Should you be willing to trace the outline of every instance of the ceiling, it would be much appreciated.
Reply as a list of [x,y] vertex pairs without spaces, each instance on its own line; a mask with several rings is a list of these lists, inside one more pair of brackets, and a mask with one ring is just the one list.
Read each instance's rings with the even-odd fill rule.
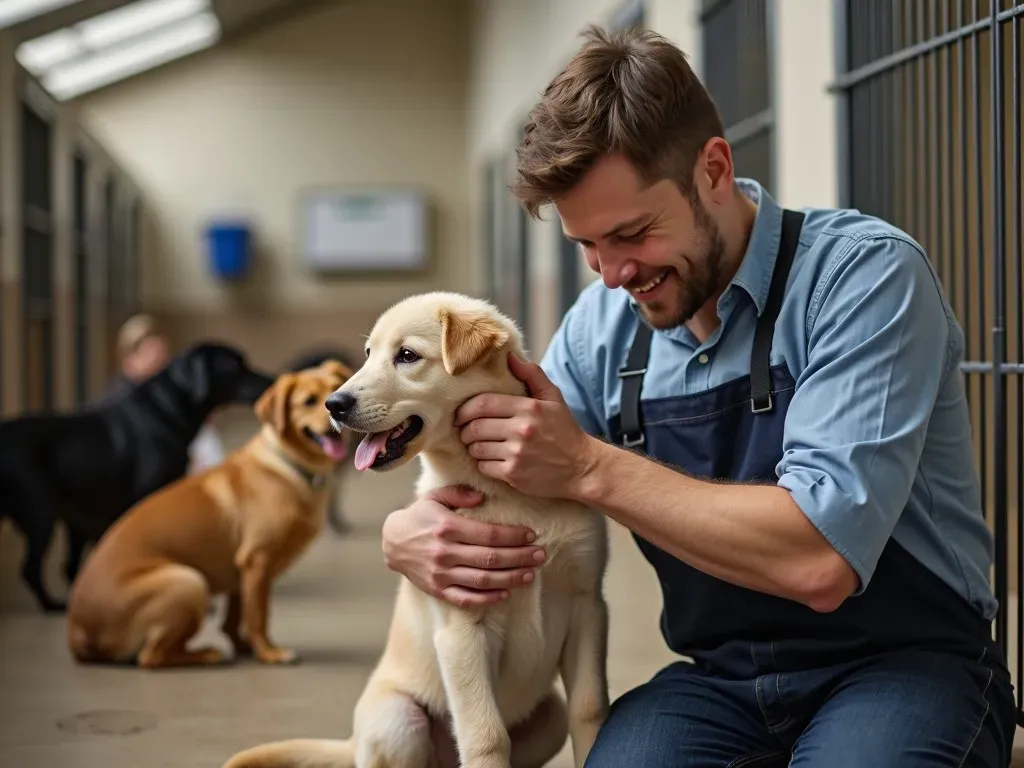
[[16,46],[15,57],[57,100],[67,100],[150,70],[157,66],[206,49],[221,42],[276,23],[320,3],[325,0],[0,0],[0,32],[12,37]]

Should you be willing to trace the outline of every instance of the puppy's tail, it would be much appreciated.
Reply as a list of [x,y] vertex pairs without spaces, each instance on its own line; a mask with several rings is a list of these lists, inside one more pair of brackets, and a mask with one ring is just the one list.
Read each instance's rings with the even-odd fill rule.
[[222,768],[356,768],[356,760],[354,744],[349,740],[307,739],[290,739],[266,744],[246,750],[234,755]]

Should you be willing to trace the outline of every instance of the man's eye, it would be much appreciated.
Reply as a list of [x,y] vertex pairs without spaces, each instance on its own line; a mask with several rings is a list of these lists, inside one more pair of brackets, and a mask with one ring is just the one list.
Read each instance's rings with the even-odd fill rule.
[[410,349],[402,347],[395,356],[395,363],[403,363],[407,364],[415,362],[421,359],[419,355]]

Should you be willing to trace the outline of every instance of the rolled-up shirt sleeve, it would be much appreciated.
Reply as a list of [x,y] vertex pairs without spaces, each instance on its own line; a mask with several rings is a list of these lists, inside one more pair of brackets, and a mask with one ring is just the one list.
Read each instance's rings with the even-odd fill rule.
[[937,394],[956,359],[949,353],[953,336],[952,321],[925,255],[912,243],[897,237],[877,237],[854,242],[824,274],[808,309],[806,367],[800,374],[786,420],[782,458],[777,467],[779,485],[789,491],[796,504],[860,577],[859,594],[867,587],[880,556],[908,500],[923,448],[929,419]]

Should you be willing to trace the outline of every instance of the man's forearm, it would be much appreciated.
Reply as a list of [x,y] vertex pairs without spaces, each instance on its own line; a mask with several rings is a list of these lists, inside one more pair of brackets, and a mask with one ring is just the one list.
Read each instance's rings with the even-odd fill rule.
[[593,438],[588,465],[572,495],[580,502],[593,506],[675,557],[713,576],[738,585],[801,602],[819,611],[833,610],[858,587],[856,574],[805,516],[786,490],[776,486],[709,482],[684,475],[674,469]]

